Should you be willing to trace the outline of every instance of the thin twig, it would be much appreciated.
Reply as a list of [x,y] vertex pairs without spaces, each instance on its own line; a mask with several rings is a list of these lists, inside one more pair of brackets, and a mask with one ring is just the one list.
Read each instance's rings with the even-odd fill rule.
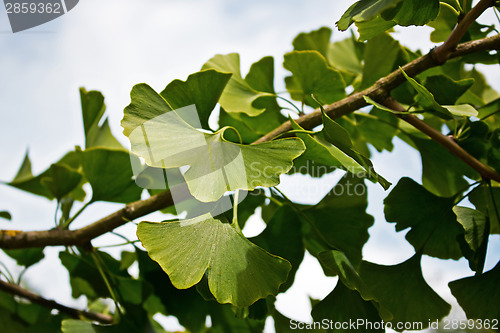
[[49,300],[23,288],[18,285],[10,283],[0,280],[0,290],[12,295],[15,295],[28,300],[35,304],[37,304],[47,308],[54,309],[71,317],[77,319],[84,317],[91,320],[98,322],[102,324],[113,324],[113,318],[109,315],[81,310],[75,309],[58,303],[52,300]]
[[[451,138],[443,134],[415,116],[411,114],[397,114],[396,116],[410,124],[422,132],[441,145],[457,157],[473,168],[475,170],[481,175],[483,179],[492,179],[500,183],[500,175],[495,171],[482,163],[466,151]],[[398,111],[406,111],[406,109],[398,102],[392,98],[388,98],[383,104],[392,109]]]

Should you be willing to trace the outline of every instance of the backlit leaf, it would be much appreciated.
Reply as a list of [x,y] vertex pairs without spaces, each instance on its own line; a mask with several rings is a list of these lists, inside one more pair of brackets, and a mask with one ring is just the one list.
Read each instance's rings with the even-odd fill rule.
[[188,288],[197,284],[206,273],[210,290],[219,303],[230,303],[239,307],[249,306],[259,299],[271,295],[276,295],[280,286],[286,279],[291,267],[287,261],[272,255],[250,242],[232,226],[208,215],[204,215],[194,219],[175,222],[154,223],[150,222],[141,222],[138,227],[138,236],[151,258],[158,262],[163,269],[169,276],[174,286],[180,289]]
[[330,104],[345,97],[345,84],[341,75],[338,71],[328,65],[326,60],[318,51],[294,51],[284,55],[284,68],[290,71],[293,75],[285,78],[286,87],[293,99],[299,101],[303,101],[308,105],[316,107],[317,103],[311,98],[312,94],[323,103]]
[[213,69],[219,72],[232,74],[219,100],[219,104],[228,112],[242,112],[250,116],[256,116],[263,112],[264,108],[257,108],[252,104],[260,97],[273,95],[268,92],[258,91],[251,87],[249,83],[243,78],[240,69],[240,64],[239,55],[235,53],[224,55],[216,55],[203,65],[202,69]]
[[[301,155],[305,148],[301,140],[297,138],[290,138],[253,145],[241,145],[227,141],[223,136],[227,128],[223,128],[215,133],[207,133],[196,130],[178,116],[176,112],[170,112],[145,123],[132,132],[129,137],[132,145],[132,151],[145,159],[147,165],[160,168],[177,168],[187,165],[191,167],[183,174],[192,195],[197,199],[204,202],[211,202],[219,200],[225,192],[238,189],[252,190],[259,186],[273,186],[279,184],[279,175],[288,172],[293,165],[292,160]],[[207,183],[212,185],[207,189]]]

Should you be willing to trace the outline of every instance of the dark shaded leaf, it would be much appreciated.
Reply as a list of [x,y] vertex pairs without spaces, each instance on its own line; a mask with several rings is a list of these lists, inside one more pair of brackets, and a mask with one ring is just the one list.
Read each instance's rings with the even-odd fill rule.
[[396,222],[396,231],[401,231],[408,228],[411,228],[405,237],[413,246],[416,251],[421,251],[425,254],[443,259],[459,259],[462,255],[457,239],[458,236],[463,237],[464,232],[462,226],[456,221],[456,217],[452,210],[454,203],[454,198],[443,198],[435,196],[413,180],[405,177],[401,179],[384,201],[385,208],[384,210],[386,218],[388,222]]
[[500,262],[493,269],[481,275],[465,278],[450,282],[449,286],[453,295],[457,300],[459,304],[464,310],[468,318],[475,319],[487,319],[491,320],[500,318],[500,308],[498,305],[498,299],[500,299],[500,285],[498,282],[500,279]]
[[428,327],[430,321],[441,319],[449,313],[451,306],[442,299],[426,282],[423,277],[420,264],[421,258],[421,254],[416,254],[411,258],[404,262],[399,264],[390,266],[380,265],[363,261],[360,268],[360,275],[369,286],[377,301],[394,315],[391,323],[406,323],[410,322],[414,323],[421,322],[424,328]]

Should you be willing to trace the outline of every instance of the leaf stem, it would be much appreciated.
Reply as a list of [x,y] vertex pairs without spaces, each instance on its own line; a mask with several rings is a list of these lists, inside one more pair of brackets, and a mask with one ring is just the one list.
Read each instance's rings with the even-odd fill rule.
[[297,112],[298,115],[299,113],[299,115],[303,113],[294,103],[283,97],[278,95],[276,95],[276,98],[280,99],[286,102],[292,106]]
[[78,212],[73,216],[64,222],[65,223],[61,225],[62,229],[67,229],[72,222],[91,204],[94,202],[91,200],[82,206]]
[[309,219],[309,218],[301,209],[297,207],[295,203],[288,198],[284,193],[275,186],[273,186],[272,189],[282,196],[292,207],[298,214],[302,216],[311,227],[320,239],[326,246],[329,250],[337,250],[339,249],[334,246],[327,240],[323,234],[317,227],[313,221]]
[[239,194],[240,189],[236,189],[234,194],[233,211],[233,217],[231,225],[236,228],[240,233],[241,231],[241,229],[238,222],[238,212]]

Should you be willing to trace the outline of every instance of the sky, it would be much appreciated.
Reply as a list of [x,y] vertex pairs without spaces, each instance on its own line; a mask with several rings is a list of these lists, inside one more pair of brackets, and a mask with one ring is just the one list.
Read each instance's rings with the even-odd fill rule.
[[[277,91],[284,89],[282,79],[286,72],[281,68],[283,54],[292,49],[291,43],[296,34],[327,26],[333,29],[333,39],[338,40],[349,37],[351,32],[342,33],[334,29],[334,23],[353,1],[347,0],[261,0],[253,1],[209,0],[82,0],[72,11],[53,21],[25,32],[12,34],[5,11],[0,9],[0,150],[0,180],[12,180],[28,148],[36,175],[76,145],[84,145],[84,138],[78,89],[99,90],[105,95],[111,130],[123,144],[128,145],[120,124],[124,107],[130,103],[129,93],[134,84],[145,82],[159,92],[173,79],[185,80],[188,75],[199,70],[204,62],[216,54],[240,52],[243,73],[247,72],[250,64],[269,54],[275,58]],[[376,218],[375,226],[369,230],[371,238],[362,251],[365,259],[382,264],[396,264],[413,255],[413,248],[404,239],[405,232],[395,233],[393,224],[384,222],[382,199],[387,195],[378,185],[369,184],[369,212]],[[294,287],[278,297],[277,308],[286,315],[296,320],[310,321],[309,296],[320,299],[326,296],[336,284],[336,278],[325,278],[316,260],[307,256],[297,275]],[[0,229],[40,230],[52,228],[55,203],[3,186],[0,191],[0,210],[9,210],[13,216],[13,222],[0,221]],[[83,299],[71,300],[67,274],[58,262],[57,253],[62,248],[49,248],[45,251],[47,259],[33,267],[25,277],[25,283],[44,296],[67,304],[86,305]],[[419,155],[397,139],[394,153],[374,154],[373,162],[377,171],[394,184],[404,175],[420,181],[421,165]],[[430,285],[449,302],[456,303],[447,286],[448,281],[470,275],[466,261],[442,261],[424,256],[423,266],[424,276]],[[280,188],[296,202],[312,204],[319,201],[340,177],[340,172],[319,180],[301,176],[283,176]],[[412,41],[410,47],[427,52],[433,45],[428,40],[430,28],[414,27],[400,30],[392,36],[403,41]],[[93,205],[75,222],[74,227],[80,227],[118,209],[119,205],[97,203]],[[493,238],[486,268],[491,268],[500,252],[499,237]],[[500,91],[499,66],[488,67],[487,74],[491,84]],[[254,218],[249,229],[244,229],[247,236],[255,235],[264,227],[262,222]],[[96,245],[120,241],[110,236],[96,240]],[[134,225],[126,225],[119,232],[135,235]],[[492,14],[484,14],[480,22],[497,22]],[[162,318],[169,328],[176,328],[176,320]],[[455,307],[452,315],[463,316],[463,312]],[[148,220],[159,220],[162,216],[152,214]],[[6,257],[5,262],[16,270]]]

